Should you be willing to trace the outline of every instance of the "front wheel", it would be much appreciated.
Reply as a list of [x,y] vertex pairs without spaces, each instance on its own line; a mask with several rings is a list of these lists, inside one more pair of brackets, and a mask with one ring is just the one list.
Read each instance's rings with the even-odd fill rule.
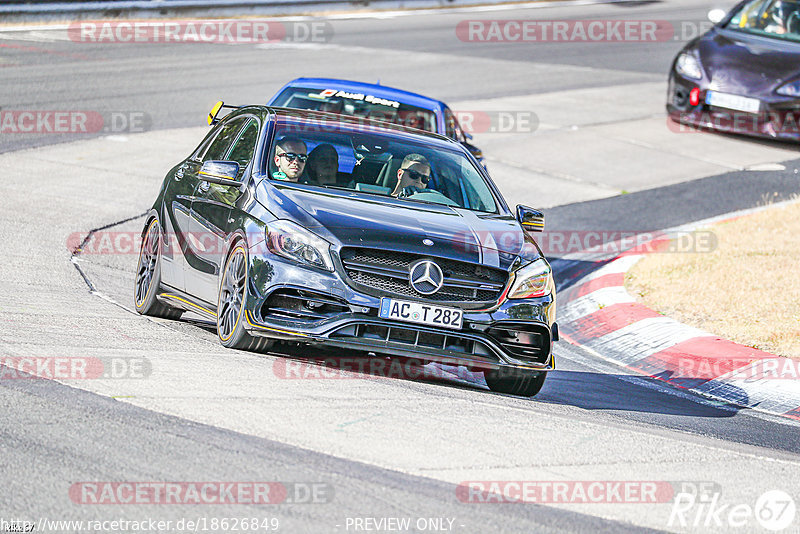
[[183,311],[165,305],[157,299],[161,278],[161,256],[162,232],[158,219],[154,218],[147,226],[143,238],[138,261],[134,289],[134,302],[136,310],[139,314],[178,320]]
[[484,371],[485,380],[491,391],[525,397],[532,397],[539,393],[543,386],[546,378],[547,373],[539,371],[523,371],[505,368],[501,368],[488,371]]
[[248,334],[244,326],[245,319],[245,305],[247,298],[248,264],[246,250],[242,242],[238,242],[234,246],[226,262],[220,286],[217,309],[217,331],[220,342],[224,347],[254,351],[260,351],[268,349],[274,342],[265,338],[256,338]]

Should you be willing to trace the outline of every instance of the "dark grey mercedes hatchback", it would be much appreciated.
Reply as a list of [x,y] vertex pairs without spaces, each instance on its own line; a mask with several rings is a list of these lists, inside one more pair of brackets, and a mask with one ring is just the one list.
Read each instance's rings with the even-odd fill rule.
[[555,288],[551,268],[530,233],[543,230],[543,213],[520,205],[512,213],[486,171],[464,147],[448,138],[383,122],[318,112],[260,106],[238,107],[219,120],[221,101],[208,117],[213,127],[194,152],[168,172],[142,231],[142,243],[135,280],[135,305],[139,313],[176,319],[187,310],[215,319],[219,340],[226,347],[260,351],[282,342],[300,343],[377,357],[386,355],[459,365],[483,372],[490,390],[524,396],[536,395],[554,364],[551,347],[558,336],[555,320]]

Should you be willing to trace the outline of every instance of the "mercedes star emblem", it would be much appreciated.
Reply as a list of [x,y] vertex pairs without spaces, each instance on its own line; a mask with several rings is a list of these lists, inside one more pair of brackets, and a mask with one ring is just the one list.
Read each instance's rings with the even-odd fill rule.
[[409,281],[412,288],[419,293],[423,295],[430,295],[437,292],[442,286],[444,281],[444,276],[441,269],[435,262],[428,260],[421,260],[411,265],[409,272]]

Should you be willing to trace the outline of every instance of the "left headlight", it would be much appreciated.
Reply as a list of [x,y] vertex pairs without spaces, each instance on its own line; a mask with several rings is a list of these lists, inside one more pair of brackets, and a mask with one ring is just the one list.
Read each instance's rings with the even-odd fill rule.
[[699,80],[703,78],[702,70],[699,59],[694,55],[688,52],[682,52],[678,57],[675,66],[677,72],[688,78]]
[[330,251],[330,243],[297,224],[287,220],[279,220],[267,224],[266,235],[267,243],[271,252],[289,259],[324,270],[334,271]]
[[542,257],[536,260],[516,271],[514,275],[514,281],[508,295],[507,299],[520,299],[546,296],[554,287],[551,267]]
[[796,97],[800,96],[800,79],[797,79],[786,83],[780,86],[776,91],[776,93],[785,96]]

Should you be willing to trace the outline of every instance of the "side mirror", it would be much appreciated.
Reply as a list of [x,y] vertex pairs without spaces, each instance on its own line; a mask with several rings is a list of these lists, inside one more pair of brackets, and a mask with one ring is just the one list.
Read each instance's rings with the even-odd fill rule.
[[237,162],[229,161],[223,161],[211,160],[203,163],[198,175],[199,179],[212,183],[239,187],[243,182],[238,179],[239,165]]
[[717,8],[718,9],[713,9],[708,12],[708,18],[713,24],[717,24],[724,19],[727,14],[725,10]]
[[517,218],[524,230],[538,232],[544,231],[545,217],[541,211],[522,205],[517,205]]

